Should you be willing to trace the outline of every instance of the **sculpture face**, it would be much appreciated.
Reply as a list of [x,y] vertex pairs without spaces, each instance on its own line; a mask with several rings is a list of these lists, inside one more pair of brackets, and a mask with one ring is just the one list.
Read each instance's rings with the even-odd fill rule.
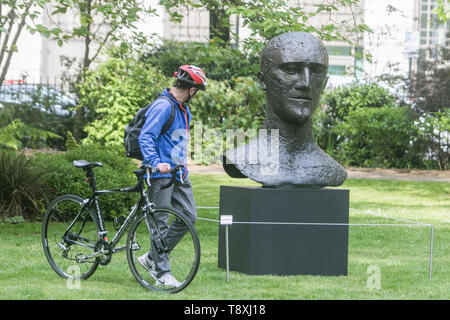
[[263,50],[261,62],[261,71],[259,75],[259,80],[263,88],[267,93],[267,101],[268,107],[272,109],[278,117],[287,122],[296,123],[303,123],[310,118],[319,104],[320,96],[327,82],[328,55],[324,46],[318,39],[309,34],[301,32],[294,32],[281,35],[271,40]]
[[[276,131],[279,139],[270,138],[263,136],[250,140],[248,144],[242,145],[232,150],[227,151],[224,156],[223,166],[226,173],[235,178],[243,178],[247,177],[268,187],[290,186],[301,187],[309,187],[338,186],[343,183],[347,176],[346,170],[320,148],[313,137],[311,117],[319,104],[320,96],[327,82],[328,54],[323,44],[315,37],[305,32],[292,32],[277,36],[269,41],[262,51],[261,62],[261,70],[258,76],[259,81],[262,87],[266,91],[267,103],[267,110],[265,128]],[[249,162],[256,153],[258,157],[257,163]],[[265,146],[270,146],[270,154],[260,151],[265,150]],[[245,156],[241,159],[248,159],[248,162],[238,160],[239,154]]]

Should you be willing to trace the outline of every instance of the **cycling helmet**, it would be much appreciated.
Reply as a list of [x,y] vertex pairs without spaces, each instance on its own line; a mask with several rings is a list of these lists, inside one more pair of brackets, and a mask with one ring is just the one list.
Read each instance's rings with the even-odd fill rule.
[[178,71],[174,73],[174,77],[177,78],[177,82],[183,85],[197,88],[204,91],[206,88],[206,77],[204,72],[199,68],[193,65],[184,65],[179,67]]

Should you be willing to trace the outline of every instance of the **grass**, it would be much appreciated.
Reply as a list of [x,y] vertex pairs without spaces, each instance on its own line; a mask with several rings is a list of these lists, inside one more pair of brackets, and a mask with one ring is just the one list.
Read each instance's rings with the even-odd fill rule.
[[[196,225],[202,246],[202,258],[200,268],[194,281],[183,291],[174,295],[148,292],[137,283],[129,270],[124,252],[114,255],[111,263],[106,267],[100,267],[92,277],[82,282],[79,289],[68,289],[66,280],[57,276],[46,261],[41,244],[39,223],[0,224],[0,299],[149,299],[153,300],[184,299],[204,300],[215,299],[274,299],[278,300],[301,299],[450,299],[450,183],[430,182],[348,179],[342,187],[350,189],[350,208],[363,211],[378,211],[387,216],[434,224],[435,228],[433,271],[433,279],[429,281],[428,274],[430,227],[367,227],[351,226],[349,233],[349,262],[348,275],[337,277],[313,276],[251,276],[231,271],[230,282],[226,282],[226,271],[217,267],[218,224],[199,220]],[[219,185],[255,185],[251,180],[231,179],[224,175],[191,175],[198,207],[219,206]],[[400,223],[391,220],[351,211],[349,223]],[[367,286],[373,265],[380,273],[380,289],[371,288]],[[197,215],[204,218],[218,219],[218,210],[200,209]]]

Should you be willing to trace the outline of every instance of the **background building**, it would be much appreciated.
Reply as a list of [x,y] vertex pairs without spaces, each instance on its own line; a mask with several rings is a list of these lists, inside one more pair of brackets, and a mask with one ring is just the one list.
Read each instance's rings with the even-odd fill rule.
[[441,46],[445,45],[450,46],[450,37],[448,33],[450,33],[450,21],[440,23],[437,19],[436,14],[432,12],[436,5],[436,0],[415,0],[415,27],[414,29],[420,32],[420,48],[423,49],[435,46]]
[[[164,27],[163,32],[163,37],[167,39],[181,41],[192,41],[205,42],[209,41],[209,34],[210,16],[208,11],[199,8],[190,10],[182,9],[179,12],[185,16],[180,24],[170,21],[168,13],[164,13],[163,20]],[[355,57],[355,51],[359,49],[351,46],[347,43],[342,41],[325,42],[330,56],[330,62],[329,73],[332,75],[339,75],[352,74],[361,75],[362,60]],[[344,22],[356,20],[360,24],[364,19],[364,6],[366,1],[362,0],[358,6],[354,8],[353,12],[346,8],[341,8],[331,16],[328,12],[323,12],[309,20],[309,24],[317,27],[326,24],[334,23],[341,24]],[[290,0],[288,5],[304,8],[305,12],[310,13],[315,12],[317,2],[313,0]],[[237,30],[239,30],[239,38],[244,39],[250,35],[250,31],[240,24]],[[236,17],[231,15],[230,20],[232,30],[236,30]],[[351,39],[356,43],[356,38],[350,35]]]
[[[364,48],[373,55],[372,62],[364,61],[364,78],[373,78],[379,75],[384,74],[402,73],[406,76],[409,71],[409,57],[414,57],[418,50],[418,38],[412,36],[414,31],[414,1],[396,0],[366,0],[365,22],[374,32],[365,36]],[[405,42],[408,35],[408,42]],[[412,42],[417,41],[417,43]]]
[[[437,0],[362,0],[359,5],[351,10],[341,8],[331,16],[326,11],[312,18],[307,22],[316,27],[325,24],[334,23],[338,25],[356,19],[357,23],[365,22],[374,32],[362,40],[350,35],[353,42],[358,44],[353,46],[341,41],[330,41],[325,43],[330,56],[329,72],[331,85],[348,82],[355,77],[371,77],[396,70],[405,74],[415,65],[415,56],[405,54],[405,38],[408,34],[417,35],[421,50],[431,45],[444,44],[450,45],[450,41],[446,32],[450,32],[450,23],[430,25],[430,21],[435,21],[433,10]],[[30,34],[25,29],[18,43],[19,50],[13,57],[7,79],[19,79],[24,75],[33,82],[55,82],[67,71],[61,62],[61,56],[82,58],[83,44],[81,40],[73,40],[60,48],[55,41]],[[181,8],[179,12],[185,15],[180,24],[170,21],[169,16],[159,4],[159,0],[147,0],[157,11],[158,15],[139,23],[138,28],[146,35],[156,34],[163,38],[179,41],[190,41],[207,42],[209,38],[210,15],[208,11],[198,8],[189,10]],[[77,23],[77,15],[57,17],[51,17],[43,13],[43,24],[50,27],[54,23],[69,28]],[[307,12],[315,12],[316,0],[290,0],[289,5],[303,8]],[[231,16],[232,29],[239,32],[240,39],[244,39],[250,35],[250,31],[237,22],[236,17]],[[355,53],[363,48],[374,56],[372,62],[363,61]]]

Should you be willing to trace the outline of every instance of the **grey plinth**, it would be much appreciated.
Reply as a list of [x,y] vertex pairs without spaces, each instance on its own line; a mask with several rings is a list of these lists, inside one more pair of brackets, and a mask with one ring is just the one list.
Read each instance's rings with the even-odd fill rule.
[[[277,188],[220,186],[220,215],[233,215],[233,224],[228,227],[229,249],[229,270],[252,275],[272,274],[277,275],[327,275],[332,276],[347,275],[348,257],[348,225],[297,225],[239,224],[235,222],[264,222],[315,223],[348,224],[349,218],[349,190],[343,189],[311,189]],[[219,226],[218,263],[219,268],[226,268],[225,226]]]

